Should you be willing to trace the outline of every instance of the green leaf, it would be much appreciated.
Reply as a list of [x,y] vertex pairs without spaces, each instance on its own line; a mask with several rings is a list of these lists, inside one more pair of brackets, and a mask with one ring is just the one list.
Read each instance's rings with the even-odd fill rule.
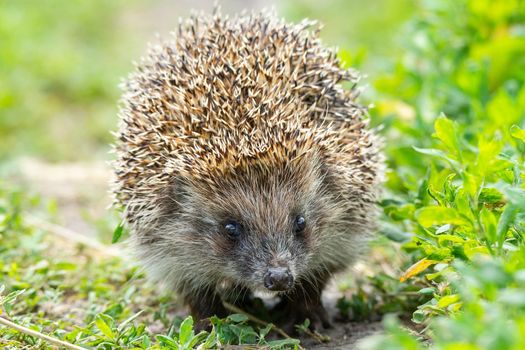
[[385,214],[386,214],[393,219],[399,221],[412,218],[415,210],[415,208],[414,204],[410,204],[402,205],[398,204],[396,205],[389,205],[384,208]]
[[284,348],[288,348],[291,346],[296,346],[300,344],[300,340],[291,338],[287,338],[287,339],[274,340],[270,341],[267,343],[269,347],[273,349],[274,348],[279,349]]
[[480,138],[478,145],[478,154],[476,163],[477,171],[478,175],[483,177],[490,175],[490,173],[494,171],[493,168],[494,163],[497,161],[497,158],[504,144],[500,141],[492,140],[485,140],[484,138]]
[[456,194],[454,201],[456,211],[463,217],[468,218],[470,223],[471,222],[475,221],[475,217],[471,208],[470,202],[465,191],[463,189],[459,189]]
[[486,237],[489,242],[492,243],[496,242],[497,236],[497,222],[496,218],[492,212],[485,208],[483,208],[480,213],[480,219],[483,226]]
[[447,224],[440,226],[435,232],[435,234],[439,234],[438,235],[448,231],[452,228],[452,225],[448,224]]
[[198,333],[199,334],[193,336],[187,344],[187,348],[190,349],[194,349],[196,345],[202,341],[206,338],[207,338],[208,333],[206,331],[202,331]]
[[8,315],[11,313],[13,306],[18,296],[22,294],[26,291],[25,289],[17,290],[19,291],[14,291],[5,296],[5,297],[1,294],[5,288],[5,286],[1,284],[0,289],[0,316],[2,313],[2,307]]
[[425,319],[426,317],[426,313],[422,310],[417,310],[413,312],[412,317],[412,321],[417,324],[421,324]]
[[461,168],[461,166],[459,162],[453,159],[446,155],[443,151],[436,149],[421,148],[414,146],[413,145],[413,149],[420,153],[433,156],[441,159],[446,161],[447,162],[457,171]]
[[136,313],[121,323],[118,328],[119,331],[123,330],[127,325],[143,313],[146,310],[141,310]]
[[457,140],[456,129],[455,123],[442,114],[442,115],[437,118],[434,124],[435,131],[435,135],[445,146],[449,151],[455,154],[459,154],[459,145]]
[[469,260],[469,258],[466,253],[465,251],[465,247],[466,241],[462,241],[464,242],[457,242],[460,244],[456,244],[452,246],[452,249],[451,253],[453,257],[458,258],[462,260]]
[[441,244],[448,241],[449,242],[464,243],[465,241],[464,239],[458,236],[449,234],[443,234],[438,236],[438,242]]
[[179,328],[179,343],[182,345],[187,343],[192,338],[194,334],[193,327],[193,319],[190,315],[188,317],[184,319]]
[[450,305],[458,301],[459,301],[460,297],[458,294],[454,294],[452,295],[446,295],[439,299],[437,306],[441,308],[445,308]]
[[503,247],[503,243],[505,239],[507,232],[514,221],[516,216],[518,212],[518,208],[511,204],[507,204],[504,209],[499,219],[497,227],[497,236],[498,246],[500,249]]
[[446,247],[442,247],[434,250],[430,253],[428,254],[427,259],[432,260],[434,260],[442,262],[447,260],[451,257],[452,251],[451,249]]
[[419,294],[427,295],[431,295],[435,293],[436,291],[436,289],[432,287],[425,287],[427,288],[423,288],[418,291]]
[[469,172],[462,172],[463,184],[464,189],[469,196],[474,199],[477,200],[481,185],[482,179],[479,177],[469,173]]
[[480,194],[478,199],[480,203],[492,204],[496,204],[501,202],[505,199],[503,195],[498,189],[494,188],[483,188]]
[[274,326],[273,324],[267,324],[265,327],[260,329],[259,331],[259,335],[260,339],[264,339],[266,336],[271,330]]
[[[208,335],[205,341],[201,346],[202,349],[209,349],[217,347],[217,340],[216,327],[214,326]],[[198,334],[200,335],[202,332]]]
[[122,223],[119,223],[119,224],[115,229],[113,233],[112,240],[112,244],[114,244],[118,242],[122,235],[124,230],[124,227]]
[[512,125],[512,126],[510,129],[511,136],[525,142],[525,130],[521,129],[520,127],[516,125]]
[[[101,332],[103,334],[108,338],[112,340],[115,340],[115,336],[109,325],[108,325],[104,319],[102,314],[100,314],[96,316],[95,323],[96,326]],[[110,316],[105,315],[107,319]]]
[[382,222],[380,226],[380,232],[385,236],[391,240],[395,242],[407,242],[411,239],[412,235],[411,234],[406,232],[399,227],[399,225],[394,225],[390,223],[384,222]]
[[438,191],[431,185],[429,185],[427,190],[430,197],[436,201],[439,205],[444,205],[446,200],[445,196],[442,192]]
[[61,270],[75,270],[77,267],[77,265],[71,262],[61,261],[63,262],[58,262],[55,266],[56,269]]
[[248,320],[248,318],[246,315],[240,314],[232,314],[228,316],[228,319],[236,323],[239,323],[244,322]]
[[167,336],[161,335],[157,335],[156,338],[160,345],[167,347],[169,349],[179,350],[180,347],[178,345],[172,338]]
[[419,223],[424,227],[429,227],[435,225],[451,224],[456,225],[470,225],[470,222],[460,215],[459,212],[452,208],[440,207],[434,206],[429,207],[425,207],[418,210],[415,215]]

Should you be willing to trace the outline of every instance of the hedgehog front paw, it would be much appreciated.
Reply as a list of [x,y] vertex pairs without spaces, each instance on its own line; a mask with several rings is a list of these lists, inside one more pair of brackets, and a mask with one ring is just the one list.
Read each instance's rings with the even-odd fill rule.
[[217,308],[214,310],[207,308],[206,312],[200,312],[192,311],[192,316],[195,322],[194,327],[196,333],[199,333],[201,331],[205,331],[210,332],[213,327],[210,319],[212,316],[216,316],[220,318],[224,318],[227,314],[224,308]]
[[300,303],[291,301],[280,302],[275,308],[274,311],[279,314],[283,330],[289,334],[298,335],[297,326],[304,324],[307,318],[309,322],[308,328],[312,331],[331,328],[332,324],[329,315],[320,301],[313,304]]
[[221,298],[217,296],[211,297],[204,296],[197,299],[186,298],[190,307],[191,314],[194,320],[195,324],[194,328],[197,333],[203,330],[211,331],[212,325],[209,318],[215,315],[222,318],[227,316],[227,312],[222,303]]

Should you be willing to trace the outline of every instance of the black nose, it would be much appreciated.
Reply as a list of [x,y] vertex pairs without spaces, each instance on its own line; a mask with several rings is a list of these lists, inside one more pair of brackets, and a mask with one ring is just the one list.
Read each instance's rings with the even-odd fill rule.
[[293,276],[287,268],[277,267],[279,268],[269,268],[267,272],[264,277],[264,284],[266,288],[272,291],[284,291],[290,288],[293,284]]

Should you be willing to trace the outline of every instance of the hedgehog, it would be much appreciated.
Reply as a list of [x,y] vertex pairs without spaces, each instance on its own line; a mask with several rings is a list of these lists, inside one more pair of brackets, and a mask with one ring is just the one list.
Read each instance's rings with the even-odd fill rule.
[[383,159],[377,130],[370,128],[367,108],[357,102],[359,74],[356,70],[343,68],[336,49],[325,47],[319,38],[320,26],[309,19],[293,25],[266,11],[227,17],[216,11],[211,14],[195,14],[180,24],[170,37],[150,46],[147,55],[138,62],[134,71],[124,82],[119,114],[120,124],[116,134],[113,190],[115,201],[122,209],[123,221],[129,229],[133,250],[154,282],[175,292],[184,300],[194,318],[203,321],[214,315],[227,316],[227,303],[241,307],[259,293],[277,298],[276,310],[283,311],[290,326],[308,319],[312,328],[330,327],[330,320],[321,302],[321,293],[332,275],[351,266],[366,249],[367,242],[374,233],[378,216],[377,204],[383,177]]

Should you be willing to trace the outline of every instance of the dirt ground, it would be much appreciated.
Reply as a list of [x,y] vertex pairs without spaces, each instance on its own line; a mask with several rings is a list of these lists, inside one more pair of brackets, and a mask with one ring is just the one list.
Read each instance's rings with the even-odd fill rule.
[[[97,223],[105,220],[109,215],[111,200],[108,189],[111,175],[110,167],[103,162],[85,163],[48,164],[35,159],[24,159],[19,164],[20,173],[16,178],[21,184],[39,194],[45,199],[53,199],[56,203],[56,223],[59,227],[63,227],[67,236],[68,230],[98,241],[97,232],[101,228]],[[330,337],[331,341],[325,344],[319,344],[309,336],[301,340],[307,349],[355,349],[358,341],[367,336],[381,331],[381,322],[347,323],[334,322],[333,327],[321,333]],[[323,293],[323,301],[332,319],[336,319],[337,311],[335,304],[341,294],[336,287],[336,283],[332,282]]]
[[335,323],[333,328],[327,331],[323,331],[323,335],[326,335],[330,337],[330,342],[323,344],[316,343],[312,338],[305,338],[301,340],[301,344],[307,349],[327,350],[330,349],[358,349],[357,345],[360,340],[368,336],[372,335],[381,331],[382,327],[381,322],[374,322],[370,323]]

